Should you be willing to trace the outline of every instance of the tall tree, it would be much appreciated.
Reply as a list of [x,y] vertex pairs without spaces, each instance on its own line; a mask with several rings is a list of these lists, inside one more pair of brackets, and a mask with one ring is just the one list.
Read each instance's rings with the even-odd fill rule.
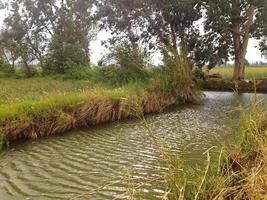
[[26,77],[31,75],[29,65],[30,60],[32,59],[27,41],[25,39],[25,35],[27,34],[27,30],[26,21],[21,18],[20,11],[19,3],[17,2],[12,2],[11,5],[12,6],[11,13],[4,21],[5,25],[5,28],[6,29],[2,30],[2,39],[1,43],[5,48],[5,49],[9,51],[10,58],[12,59],[12,64],[14,67],[14,63],[18,58],[20,61],[23,65],[25,69],[25,73]]
[[240,80],[244,79],[245,71],[245,61],[249,40],[251,37],[255,37],[258,39],[263,39],[266,34],[264,30],[264,26],[266,27],[266,11],[266,1],[264,0],[204,0],[203,3],[206,9],[206,15],[205,28],[206,36],[210,42],[214,43],[224,49],[223,51],[227,52],[228,55],[233,55],[235,63],[233,78],[235,80]]
[[[77,45],[86,56],[86,64],[90,63],[90,57],[89,44],[92,39],[94,23],[92,16],[92,12],[93,0],[60,0],[62,1],[54,0],[10,0],[6,5],[10,8],[8,15],[5,19],[4,27],[2,30],[2,46],[4,45],[6,50],[12,51],[12,55],[19,55],[18,60],[22,61],[27,70],[29,63],[36,60],[42,67],[44,64],[45,55],[49,52],[49,48],[54,40],[54,38],[60,38],[62,45],[67,44]],[[14,49],[16,49],[16,53],[14,53]]]
[[122,37],[126,37],[133,45],[141,41],[147,44],[152,48],[159,48],[163,50],[165,56],[172,57],[176,64],[176,71],[182,80],[184,87],[188,89],[188,98],[191,94],[190,88],[192,83],[191,72],[191,67],[189,59],[192,48],[193,49],[199,32],[195,24],[201,17],[200,4],[201,0],[170,0],[166,1],[158,0],[98,0],[98,12],[101,17],[103,23],[102,25],[110,29],[115,38],[121,40]]
[[62,42],[69,44],[79,45],[83,50],[85,54],[88,63],[90,63],[90,56],[89,45],[95,34],[94,30],[95,24],[92,14],[92,7],[94,1],[90,0],[75,0],[77,1],[69,0],[62,0],[60,7],[58,10],[56,23],[54,23],[54,33],[56,36],[61,38]]

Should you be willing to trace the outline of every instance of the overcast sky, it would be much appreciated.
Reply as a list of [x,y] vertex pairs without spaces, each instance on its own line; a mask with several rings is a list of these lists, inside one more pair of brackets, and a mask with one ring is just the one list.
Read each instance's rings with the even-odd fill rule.
[[[110,37],[110,33],[104,31],[100,31],[98,35],[96,40],[92,42],[90,47],[91,51],[91,58],[92,62],[96,64],[98,60],[100,60],[102,56],[106,53],[107,53],[107,49],[103,46],[101,45],[101,41],[105,41],[106,39]],[[252,39],[250,39],[248,48],[248,52],[246,57],[249,62],[252,63],[259,61],[264,61],[266,62],[267,60],[263,58],[262,57],[260,52],[256,47],[258,43],[256,40]],[[4,10],[0,10],[0,27],[1,27],[6,14]],[[159,55],[154,55],[152,59],[152,61],[155,65],[156,64],[160,63],[160,59],[161,60]]]

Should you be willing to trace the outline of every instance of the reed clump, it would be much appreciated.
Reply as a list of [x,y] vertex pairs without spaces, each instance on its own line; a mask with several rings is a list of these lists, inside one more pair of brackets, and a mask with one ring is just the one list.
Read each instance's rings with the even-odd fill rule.
[[207,200],[220,200],[224,199],[229,200],[261,200],[267,198],[267,115],[263,105],[255,100],[249,108],[240,107],[238,110],[239,116],[239,120],[234,122],[235,126],[231,127],[232,144],[224,147],[222,150],[215,153],[211,153],[215,148],[210,149],[205,153],[207,157],[206,166],[193,168],[188,166],[184,167],[181,158],[173,157],[165,160],[169,170],[166,176],[166,181],[168,190],[166,199]]

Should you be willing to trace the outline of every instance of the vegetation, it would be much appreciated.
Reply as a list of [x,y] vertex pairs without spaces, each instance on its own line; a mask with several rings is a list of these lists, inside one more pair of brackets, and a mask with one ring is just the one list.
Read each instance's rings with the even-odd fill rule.
[[[266,0],[186,0],[163,1],[159,0],[137,0],[133,1],[123,0],[16,0],[0,1],[0,9],[6,9],[7,13],[0,34],[0,149],[11,141],[22,139],[34,139],[45,136],[59,134],[72,129],[91,126],[160,111],[167,107],[179,104],[198,101],[199,94],[195,91],[196,81],[193,75],[207,77],[201,70],[207,66],[211,73],[221,73],[224,79],[201,82],[202,86],[208,83],[210,87],[222,87],[222,89],[254,90],[256,86],[267,92],[267,80],[259,80],[255,82],[243,81],[244,78],[253,79],[267,79],[267,68],[250,67],[245,69],[247,49],[250,37],[260,40],[259,48],[266,57],[266,40],[267,36],[266,23]],[[266,138],[266,113],[255,101],[250,109],[239,109],[240,120],[235,122],[232,132],[234,139],[234,146],[225,148],[219,152],[218,159],[207,150],[207,166],[198,170],[181,170],[181,159],[172,157],[160,146],[168,171],[166,178],[169,199],[263,199],[266,195]],[[99,30],[109,30],[112,36],[109,40],[102,42],[111,50],[98,62],[98,66],[93,66],[90,59],[90,44]],[[162,65],[157,68],[151,68],[150,55],[154,51],[161,52]],[[234,68],[213,68],[225,63],[231,59],[235,62]],[[203,26],[196,26],[203,19]],[[191,70],[197,67],[195,73]]]
[[[267,165],[266,154],[266,143],[267,117],[265,107],[260,103],[255,100],[249,108],[245,108],[241,107],[235,112],[239,112],[239,119],[235,121],[231,127],[230,132],[231,138],[226,146],[221,150],[214,147],[203,154],[207,155],[206,166],[201,166],[193,168],[183,164],[182,158],[170,156],[163,148],[163,157],[167,168],[169,169],[166,175],[167,189],[168,192],[165,196],[169,199],[194,199],[199,200],[203,199],[207,200],[212,199],[265,199],[267,194],[266,187],[266,169]],[[211,154],[211,151],[216,152]]]
[[38,78],[34,78],[23,80],[25,79],[4,78],[0,79],[1,88],[0,95],[0,105],[6,104],[10,104],[29,100],[32,101],[44,99],[56,94],[63,94],[67,95],[71,93],[79,92],[90,89],[93,86],[87,81],[68,81],[58,80],[50,78]]
[[[267,66],[260,67],[258,66],[250,66],[246,68],[245,80],[246,79],[252,80],[257,79],[263,79],[267,77]],[[224,79],[226,79],[230,80],[232,78],[233,68],[231,67],[215,67],[209,71],[209,74],[221,74]]]
[[265,26],[266,22],[266,1],[263,0],[253,1],[246,0],[242,1],[238,0],[224,1],[208,0],[203,2],[206,10],[207,19],[204,26],[206,34],[204,41],[210,44],[206,50],[213,60],[215,65],[220,60],[228,60],[231,53],[234,57],[235,63],[233,77],[234,80],[240,80],[244,79],[245,73],[245,64],[248,45],[250,37],[254,37],[258,39],[262,39],[261,44],[262,54],[266,48],[266,35],[267,31]]
[[[176,87],[170,88],[169,82],[174,84],[174,81],[179,81],[169,77],[159,69],[156,75],[143,69],[139,69],[138,73],[151,74],[143,79],[136,79],[134,71],[127,69],[122,70],[115,68],[91,69],[93,68],[86,68],[89,75],[86,80],[76,80],[72,79],[68,80],[68,73],[63,76],[52,77],[24,79],[5,78],[0,80],[3,87],[1,91],[0,118],[0,125],[1,141],[11,141],[24,138],[36,138],[53,134],[61,133],[74,128],[85,127],[101,123],[118,120],[135,116],[135,110],[132,110],[132,104],[141,106],[140,110],[145,114],[160,111],[169,106],[185,102],[183,91]],[[82,66],[81,70],[86,70]]]
[[15,72],[15,69],[5,61],[4,60],[0,60],[0,77],[6,77],[13,76]]

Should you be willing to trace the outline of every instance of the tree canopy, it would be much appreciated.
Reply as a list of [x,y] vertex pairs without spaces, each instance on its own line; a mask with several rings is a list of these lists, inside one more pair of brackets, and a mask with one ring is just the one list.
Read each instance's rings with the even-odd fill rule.
[[6,7],[10,11],[4,21],[4,27],[1,31],[0,50],[1,57],[13,66],[21,62],[30,76],[29,63],[38,62],[40,66],[54,73],[63,73],[70,63],[90,65],[90,43],[96,35],[97,28],[111,31],[113,37],[109,40],[109,44],[116,45],[125,42],[129,43],[134,47],[141,46],[148,49],[155,49],[161,52],[167,64],[171,59],[177,73],[187,80],[191,80],[191,69],[195,66],[201,67],[206,65],[210,68],[233,59],[235,61],[234,80],[244,79],[246,55],[249,41],[252,37],[260,41],[259,48],[264,55],[266,51],[267,31],[267,4],[266,0],[164,0],[68,0],[12,0],[5,3],[0,3],[1,8]]

